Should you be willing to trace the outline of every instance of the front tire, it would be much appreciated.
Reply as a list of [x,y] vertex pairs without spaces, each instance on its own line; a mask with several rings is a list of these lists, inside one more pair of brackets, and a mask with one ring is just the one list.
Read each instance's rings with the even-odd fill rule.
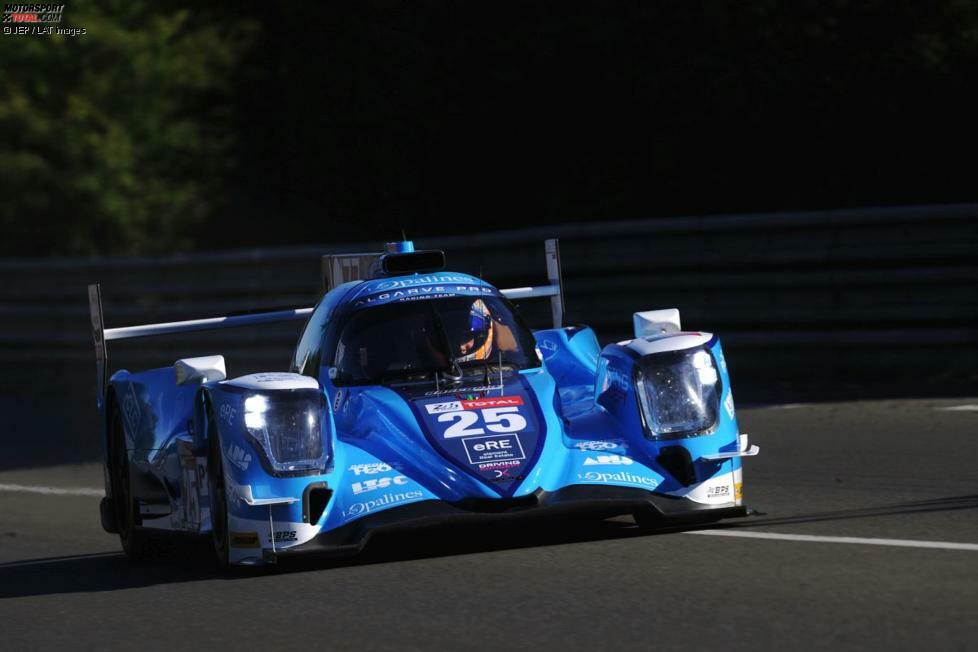
[[208,410],[208,485],[210,500],[211,525],[213,546],[217,562],[220,568],[225,568],[229,566],[229,546],[227,501],[224,474],[223,460],[218,433],[211,414]]

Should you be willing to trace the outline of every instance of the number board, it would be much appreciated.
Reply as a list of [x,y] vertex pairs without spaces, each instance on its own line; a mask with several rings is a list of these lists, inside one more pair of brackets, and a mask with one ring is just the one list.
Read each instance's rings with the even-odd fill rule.
[[543,425],[532,392],[517,378],[499,391],[468,393],[464,389],[454,394],[414,400],[413,407],[428,440],[445,457],[504,496],[512,496],[537,458],[544,439]]

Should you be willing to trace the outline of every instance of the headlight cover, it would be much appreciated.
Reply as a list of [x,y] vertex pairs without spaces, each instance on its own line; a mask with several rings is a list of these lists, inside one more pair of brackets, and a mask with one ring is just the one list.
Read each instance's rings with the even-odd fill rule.
[[246,431],[274,475],[299,475],[321,472],[325,469],[327,458],[321,427],[321,415],[323,411],[323,399],[319,390],[304,389],[281,391],[265,394],[255,393],[246,395],[243,401],[243,417]]
[[647,436],[653,439],[671,439],[710,434],[716,429],[718,422],[721,385],[718,372],[711,354],[705,347],[657,353],[643,357],[636,366],[636,392]]

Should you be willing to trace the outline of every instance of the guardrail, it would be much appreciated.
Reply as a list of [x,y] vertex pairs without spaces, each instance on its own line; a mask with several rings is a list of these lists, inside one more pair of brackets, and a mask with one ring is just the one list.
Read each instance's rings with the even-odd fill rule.
[[[722,335],[736,375],[745,379],[747,387],[798,380],[807,376],[837,383],[840,379],[910,377],[974,382],[978,330],[978,204],[963,205],[620,221],[533,228],[463,237],[419,238],[419,245],[446,250],[450,268],[482,275],[499,287],[540,285],[547,278],[539,259],[544,238],[561,238],[567,322],[591,324],[605,342],[629,336],[632,311],[663,307],[680,307],[685,327],[715,331]],[[0,357],[3,365],[90,363],[91,353],[86,284],[101,281],[108,326],[224,315],[246,309],[287,310],[312,305],[320,290],[320,255],[375,248],[356,243],[141,258],[0,261]],[[145,341],[131,351],[136,363],[168,364],[176,354],[220,352],[247,360],[246,366],[287,361],[300,323],[198,335],[147,347]],[[550,320],[545,306],[525,305],[531,321],[543,326]]]

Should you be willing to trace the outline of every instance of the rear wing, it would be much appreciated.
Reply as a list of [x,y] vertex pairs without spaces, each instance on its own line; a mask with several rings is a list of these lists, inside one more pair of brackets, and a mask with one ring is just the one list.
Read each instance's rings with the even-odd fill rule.
[[[313,307],[282,310],[141,325],[105,328],[101,297],[100,283],[88,285],[89,306],[96,361],[98,403],[100,408],[104,399],[108,377],[108,361],[107,342],[142,337],[239,327],[306,319],[313,311]],[[564,305],[560,256],[558,239],[545,240],[548,285],[501,289],[502,294],[511,299],[550,298],[554,328],[561,328],[564,316]],[[345,282],[366,278],[371,266],[381,254],[339,254],[322,256],[323,288],[328,291]]]

